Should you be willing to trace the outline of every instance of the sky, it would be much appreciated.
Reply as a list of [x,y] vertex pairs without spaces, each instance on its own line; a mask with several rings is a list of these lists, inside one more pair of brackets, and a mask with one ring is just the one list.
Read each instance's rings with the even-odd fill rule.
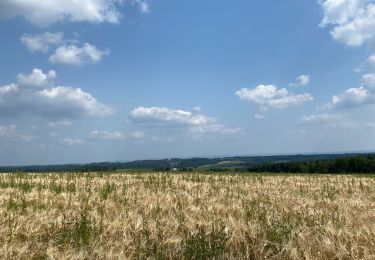
[[1,0],[0,8],[0,165],[60,164],[179,157],[311,153],[375,151],[375,0],[290,0],[186,1],[164,0],[48,0],[44,1],[22,0]]

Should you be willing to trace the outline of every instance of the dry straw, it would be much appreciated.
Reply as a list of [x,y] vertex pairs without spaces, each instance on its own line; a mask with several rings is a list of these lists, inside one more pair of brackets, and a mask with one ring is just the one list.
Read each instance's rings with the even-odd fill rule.
[[17,174],[0,174],[0,259],[16,258],[87,259],[260,259],[268,258],[281,259],[375,259],[375,179],[365,177],[345,176],[315,176],[303,175],[288,176],[280,175],[276,176],[223,174],[217,175],[194,173],[64,173],[32,174],[21,173]]

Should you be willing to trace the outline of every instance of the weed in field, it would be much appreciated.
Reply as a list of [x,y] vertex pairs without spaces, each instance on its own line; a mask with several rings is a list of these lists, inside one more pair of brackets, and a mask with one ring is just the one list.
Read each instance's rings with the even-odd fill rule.
[[212,229],[208,234],[203,227],[197,227],[195,233],[188,233],[188,234],[184,242],[184,249],[183,254],[184,258],[189,259],[219,259],[224,258],[224,254],[226,249],[226,243],[229,238],[228,234],[224,231],[225,227],[217,227],[213,225]]

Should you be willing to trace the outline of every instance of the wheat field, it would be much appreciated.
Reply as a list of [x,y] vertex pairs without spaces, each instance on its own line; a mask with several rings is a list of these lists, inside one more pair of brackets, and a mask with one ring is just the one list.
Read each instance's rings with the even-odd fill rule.
[[110,173],[0,173],[0,259],[216,259],[375,259],[375,179],[370,177],[326,175],[289,175],[231,174],[114,172]]

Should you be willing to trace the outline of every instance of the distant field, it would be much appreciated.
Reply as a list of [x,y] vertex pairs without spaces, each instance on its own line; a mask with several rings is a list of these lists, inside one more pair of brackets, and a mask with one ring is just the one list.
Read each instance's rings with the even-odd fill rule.
[[243,166],[246,162],[238,160],[227,160],[225,161],[221,161],[215,164],[211,164],[199,166],[198,168],[203,168],[201,169],[208,168],[216,168],[227,167],[227,168]]
[[19,258],[28,259],[32,258],[123,259],[166,259],[261,259],[265,258],[286,259],[375,259],[375,178],[346,175],[279,175],[172,173],[96,173],[0,174],[0,259]]

